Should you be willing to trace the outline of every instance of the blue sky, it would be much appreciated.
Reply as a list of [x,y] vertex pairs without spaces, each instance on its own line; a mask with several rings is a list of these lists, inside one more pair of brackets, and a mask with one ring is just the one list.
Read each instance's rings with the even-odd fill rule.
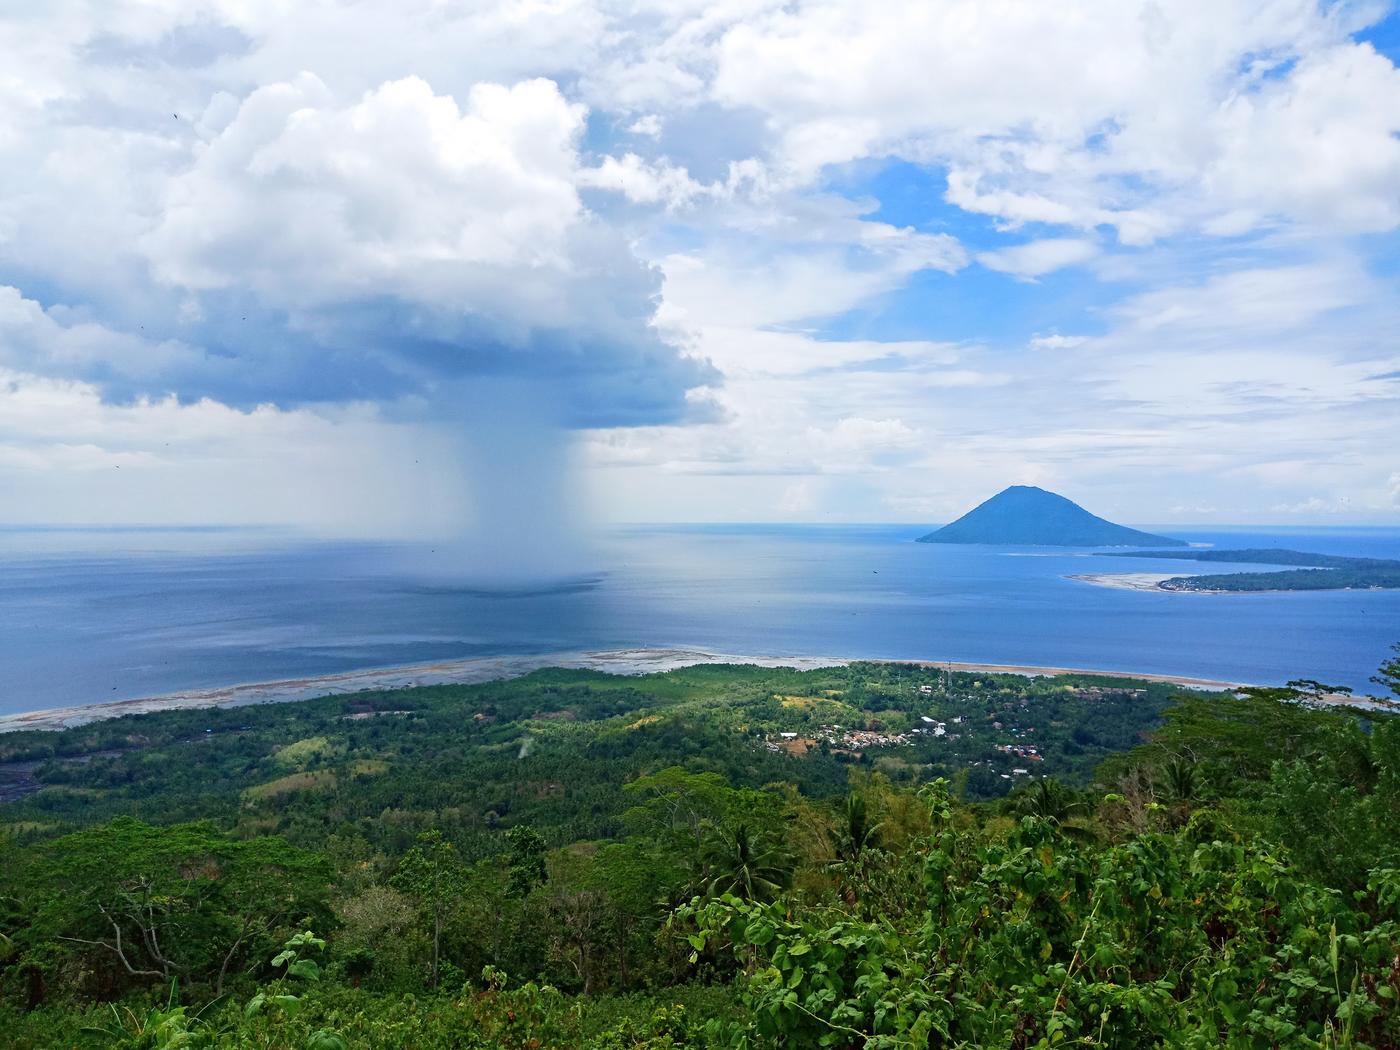
[[1400,70],[1400,15],[1387,3],[1228,0],[1208,5],[1108,2],[1025,5],[1006,0],[723,0],[520,0],[461,4],[201,1],[179,5],[67,1],[0,16],[13,74],[0,86],[0,477],[12,521],[276,521],[353,534],[449,533],[487,515],[591,513],[612,520],[945,521],[1007,483],[1044,484],[1122,520],[1156,522],[1394,523],[1400,513]]

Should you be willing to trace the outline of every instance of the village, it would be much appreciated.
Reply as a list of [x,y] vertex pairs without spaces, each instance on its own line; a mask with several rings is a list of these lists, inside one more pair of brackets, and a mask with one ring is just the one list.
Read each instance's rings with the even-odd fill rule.
[[[1102,748],[1106,738],[1118,735],[1133,724],[1126,711],[1160,702],[1144,687],[1094,683],[1061,684],[968,680],[945,675],[935,680],[899,683],[904,687],[866,698],[856,710],[816,712],[820,704],[844,700],[830,693],[823,697],[774,696],[789,713],[806,712],[809,716],[788,724],[768,722],[759,733],[755,746],[799,758],[822,756],[871,765],[892,776],[935,775],[951,776],[965,770],[973,793],[996,795],[1012,788],[1015,783],[1061,776],[1086,752]],[[1076,729],[1066,732],[1064,725],[1072,717],[1087,719]]]
[[[859,753],[867,749],[909,746],[925,736],[958,740],[958,734],[949,734],[946,722],[938,721],[928,716],[919,716],[923,724],[906,732],[892,732],[876,729],[854,729],[835,724],[823,725],[810,737],[794,732],[780,732],[766,737],[765,744],[769,751],[802,754],[814,747],[825,744],[829,750]],[[953,720],[954,724],[962,723],[962,717]]]

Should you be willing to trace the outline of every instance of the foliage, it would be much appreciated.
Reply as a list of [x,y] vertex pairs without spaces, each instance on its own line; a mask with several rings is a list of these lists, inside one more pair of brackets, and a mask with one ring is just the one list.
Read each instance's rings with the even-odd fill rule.
[[[1197,828],[1142,837],[1107,849],[1089,851],[1060,836],[1045,818],[1025,816],[1006,840],[954,828],[947,790],[936,784],[927,795],[936,828],[918,851],[929,906],[918,922],[852,919],[839,907],[800,908],[721,897],[682,910],[699,928],[690,940],[698,955],[716,941],[744,965],[739,991],[760,1035],[790,1045],[840,1047],[993,1046],[1044,1046],[1074,1042],[1103,1047],[1317,1045],[1346,1036],[1355,1045],[1392,1045],[1400,1034],[1395,1002],[1400,976],[1393,956],[1400,932],[1400,870],[1378,868],[1369,878],[1364,909],[1335,892],[1300,880],[1279,855],[1265,846],[1200,839]],[[744,1025],[713,1025],[709,1035],[719,1045],[752,1046],[754,1032]]]
[[432,954],[429,974],[432,987],[438,983],[440,968],[442,930],[450,909],[458,898],[465,884],[465,873],[453,845],[445,840],[441,832],[435,829],[420,833],[419,844],[407,852],[400,863],[394,881],[416,898],[432,929]]
[[[49,823],[0,841],[0,1024],[13,1047],[437,1048],[936,1047],[1400,1047],[1400,718],[1381,710],[1322,705],[1322,682],[1212,696],[1102,678],[1023,679],[898,665],[860,665],[812,673],[712,667],[630,681],[565,671],[480,687],[378,694],[199,716],[249,727],[189,738],[190,712],[0,746],[49,750],[43,789],[5,814]],[[834,718],[882,743],[784,748],[777,740],[812,740]],[[195,823],[109,815],[124,806],[170,819],[207,804],[212,819]],[[310,777],[299,789],[248,791],[287,776]],[[69,758],[120,743],[127,749],[79,764]],[[180,793],[196,774],[209,782],[195,802]],[[49,790],[87,791],[88,810]],[[1379,678],[1400,683],[1395,659]]]
[[1378,671],[1377,675],[1373,676],[1372,681],[1386,688],[1393,696],[1400,698],[1400,642],[1391,647],[1396,655],[1383,662]]
[[157,828],[127,817],[75,833],[31,849],[7,875],[22,914],[11,934],[11,974],[27,974],[27,982],[55,983],[90,994],[108,995],[153,979],[209,981],[220,994],[226,977],[252,966],[293,920],[325,914],[329,872],[321,859],[275,838],[231,839],[206,823]]

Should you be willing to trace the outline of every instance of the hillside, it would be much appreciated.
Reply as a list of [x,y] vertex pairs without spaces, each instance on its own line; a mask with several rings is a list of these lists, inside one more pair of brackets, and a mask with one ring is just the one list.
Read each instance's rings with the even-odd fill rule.
[[[297,703],[139,715],[56,732],[0,735],[0,763],[28,765],[37,783],[0,812],[0,1027],[10,1047],[501,1050],[659,1050],[912,1047],[1151,1046],[1399,1047],[1400,829],[1400,718],[1308,706],[1312,682],[1240,696],[1183,693],[1161,683],[1077,675],[1035,678],[884,663],[806,671],[716,665],[630,678],[550,669],[511,681],[362,693]],[[1400,694],[1400,657],[1384,665],[1377,680]]]
[[1113,523],[1090,513],[1066,497],[1032,486],[1011,486],[948,525],[919,538],[918,542],[935,543],[1029,545],[1085,547],[1107,546],[1186,547],[1185,541],[1152,534]]

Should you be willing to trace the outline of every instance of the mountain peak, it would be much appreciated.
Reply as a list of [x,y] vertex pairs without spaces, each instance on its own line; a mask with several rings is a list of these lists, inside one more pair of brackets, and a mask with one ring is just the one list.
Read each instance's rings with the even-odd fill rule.
[[941,543],[1070,546],[1136,546],[1175,547],[1186,546],[1185,541],[1152,534],[1113,523],[1092,514],[1064,496],[1033,486],[1013,484],[953,522],[920,538],[918,542]]

